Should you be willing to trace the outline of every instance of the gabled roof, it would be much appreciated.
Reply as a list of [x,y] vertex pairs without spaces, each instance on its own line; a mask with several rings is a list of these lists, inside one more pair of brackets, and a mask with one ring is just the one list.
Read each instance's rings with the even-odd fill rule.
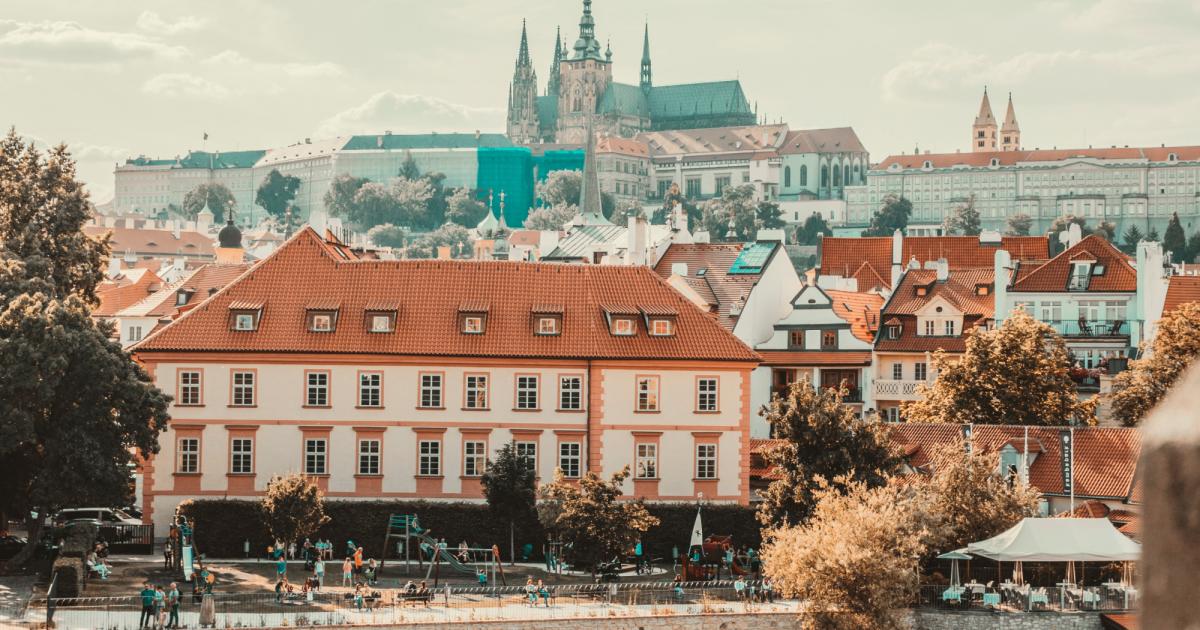
[[1072,260],[1090,260],[1105,266],[1104,274],[1091,277],[1086,292],[1137,292],[1137,278],[1136,271],[1126,256],[1104,238],[1093,234],[1085,237],[1073,246],[1026,274],[1019,274],[1010,291],[1015,292],[1067,292],[1073,266]]
[[160,277],[150,269],[139,268],[127,271],[118,278],[104,281],[98,286],[96,293],[101,303],[91,312],[93,317],[114,317],[122,310],[152,295],[161,288],[162,282]]
[[863,153],[868,152],[851,126],[834,128],[805,130],[792,130],[788,132],[783,143],[779,147],[778,154],[831,153],[849,152],[854,153]]
[[1184,304],[1191,302],[1200,302],[1200,276],[1187,276],[1175,275],[1170,277],[1169,284],[1163,307],[1163,315],[1168,314]]
[[[950,352],[965,352],[965,334],[982,321],[994,317],[993,269],[951,269],[946,280],[938,282],[936,270],[919,269],[907,271],[882,311],[881,318],[886,321],[898,319],[901,325],[900,337],[894,339],[882,334],[875,340],[875,350],[880,351],[905,352],[932,352],[940,349]],[[919,335],[917,314],[934,300],[940,298],[963,313],[963,323],[954,336],[935,335],[931,336]],[[989,288],[987,295],[978,295],[976,288],[985,285]],[[918,286],[927,288],[926,296],[916,295]]]
[[764,152],[775,152],[786,136],[788,130],[785,124],[740,126],[644,132],[637,134],[636,140],[647,145],[652,158],[670,158],[698,154],[697,159],[711,160],[714,155],[740,155],[744,158]]
[[598,114],[620,114],[636,116],[640,118],[650,118],[650,109],[646,94],[639,86],[613,82],[608,85],[598,104]]
[[694,115],[725,114],[747,114],[753,117],[753,112],[738,80],[721,81],[660,86],[652,86],[648,98],[650,117],[654,119],[665,119],[686,117]]
[[[252,263],[228,264],[208,263],[190,272],[180,280],[167,286],[137,303],[129,306],[118,313],[118,317],[153,317],[161,319],[173,319],[179,312],[181,307],[191,308],[228,284],[254,265]],[[191,296],[186,305],[178,305],[176,301],[179,291],[189,292]]]
[[[215,295],[135,346],[135,353],[171,352],[338,353],[384,355],[550,358],[603,358],[756,362],[758,355],[674,290],[646,266],[566,265],[485,261],[350,260],[339,258],[311,228],[306,228]],[[627,304],[648,312],[675,311],[676,325],[673,337],[650,337],[640,327],[636,336],[619,337],[609,334],[601,303]],[[305,308],[317,299],[337,299],[341,314],[335,332],[307,333],[305,325]],[[367,332],[364,307],[383,298],[398,300],[399,311],[395,333],[375,334]],[[530,313],[535,304],[562,304],[564,312],[561,335],[539,337],[531,332]],[[488,304],[486,333],[468,336],[459,330],[458,313],[463,303]],[[257,331],[231,331],[229,311],[234,305],[252,305],[263,310]]]
[[567,236],[561,240],[553,251],[542,256],[542,260],[563,261],[586,260],[597,246],[605,245],[618,242],[626,236],[627,226],[607,225],[581,225],[573,226]]
[[[739,302],[743,303],[761,276],[761,270],[756,273],[728,273],[745,248],[741,243],[700,243],[686,244],[672,243],[655,265],[655,271],[661,278],[670,278],[673,274],[672,268],[677,264],[685,264],[688,269],[684,280],[704,298],[712,298],[718,320],[725,328],[732,330],[737,322],[736,316],[731,315],[731,309]],[[763,270],[779,249],[779,245],[774,243],[774,248],[763,263]]]
[[[952,269],[992,267],[996,250],[1001,249],[1008,251],[1014,260],[1048,259],[1051,254],[1049,237],[1043,236],[1003,236],[998,244],[984,244],[975,236],[905,236],[903,240],[901,265],[907,265],[914,257],[920,264],[945,258]],[[875,285],[863,283],[863,277],[858,276],[860,269],[866,262],[885,287],[889,287],[892,252],[892,237],[824,237],[820,245],[820,267],[822,275],[859,278],[859,291],[867,291]]]
[[614,153],[644,158],[648,156],[648,148],[645,144],[634,139],[622,138],[617,136],[605,135],[597,139],[596,144],[596,149],[598,153]]
[[111,231],[110,247],[115,256],[127,251],[138,255],[167,257],[179,255],[197,257],[214,257],[213,240],[208,235],[192,231],[180,231],[177,239],[173,231],[153,229],[137,229],[118,227],[86,226],[82,229],[87,235],[98,238]]
[[883,298],[880,294],[830,290],[823,291],[830,298],[833,310],[837,316],[851,324],[851,331],[854,337],[868,343],[872,343],[880,320],[880,310],[884,302]]

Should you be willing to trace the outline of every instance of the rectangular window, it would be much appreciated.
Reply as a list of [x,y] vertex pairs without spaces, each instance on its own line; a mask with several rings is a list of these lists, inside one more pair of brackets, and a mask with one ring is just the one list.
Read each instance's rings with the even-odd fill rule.
[[247,371],[235,371],[232,376],[232,406],[255,406],[255,373]]
[[956,324],[955,320],[945,320],[944,325],[945,336],[954,336],[956,333]]
[[726,188],[730,186],[731,182],[731,176],[719,176],[715,178],[715,195],[721,195]]
[[333,318],[331,314],[325,313],[315,313],[311,315],[311,321],[310,330],[314,332],[329,332],[333,330]]
[[1040,304],[1041,318],[1042,322],[1059,322],[1062,318],[1062,306],[1060,301],[1047,301]]
[[239,313],[234,315],[234,329],[238,331],[253,331],[256,327],[256,316],[251,313]]
[[392,331],[392,316],[388,314],[375,314],[370,316],[370,332],[377,333],[386,333]]
[[327,474],[327,452],[328,443],[326,438],[312,438],[305,440],[305,455],[304,472],[308,475],[322,475]]
[[419,442],[419,463],[418,474],[422,476],[437,476],[441,475],[440,458],[441,455],[440,450],[441,442],[437,440],[423,440]]
[[935,322],[932,320],[927,320],[924,322],[925,336],[931,336],[935,335]]
[[464,453],[464,462],[463,475],[467,477],[478,477],[482,475],[486,467],[486,442],[473,440],[471,441],[465,441],[463,445]]
[[231,442],[231,447],[230,472],[233,474],[249,474],[253,472],[253,442],[251,438],[234,438]]
[[537,442],[524,441],[515,443],[515,451],[517,456],[524,460],[528,469],[536,473],[537,469]]
[[559,445],[560,452],[559,455],[559,467],[562,471],[564,476],[568,478],[579,478],[581,471],[581,444],[577,442],[564,442]]
[[578,410],[582,409],[582,377],[578,376],[560,376],[560,399],[559,406],[560,410]]
[[323,372],[315,371],[306,373],[306,398],[305,405],[312,407],[321,407],[328,406],[329,402],[328,391],[328,386],[329,372]]
[[199,438],[180,438],[178,442],[177,465],[177,473],[192,474],[199,472]]
[[919,381],[923,381],[927,380],[927,364],[924,362],[917,362],[914,367],[914,376],[915,380]]
[[634,324],[632,319],[626,318],[617,318],[612,321],[611,330],[613,335],[620,336],[630,336],[634,334]]
[[892,376],[893,380],[903,380],[903,364],[898,362],[892,364]]
[[185,406],[202,404],[201,389],[201,371],[181,371],[179,375],[178,405]]
[[535,375],[517,376],[516,395],[516,408],[530,410],[538,409],[539,378]]
[[713,479],[717,478],[717,444],[698,444],[696,447],[696,479]]
[[358,441],[358,475],[380,475],[381,440],[377,439],[362,439]]
[[659,383],[658,377],[648,376],[638,377],[636,383],[636,409],[641,412],[658,411],[658,405]]
[[479,334],[483,333],[483,318],[480,316],[467,316],[463,318],[463,333],[470,334]]
[[537,321],[537,335],[555,335],[559,334],[559,319],[555,317],[539,317]]
[[381,407],[382,403],[382,373],[378,372],[363,372],[359,374],[359,407]]
[[443,406],[442,399],[442,375],[435,373],[424,373],[420,375],[420,397],[419,406],[423,408],[440,408]]
[[805,330],[790,330],[788,334],[789,348],[799,350],[804,348],[805,334]]
[[128,339],[130,342],[134,342],[138,341],[142,339],[142,326],[129,326]]
[[899,407],[891,407],[883,409],[886,422],[891,422],[895,423],[900,421]]
[[668,319],[655,319],[651,321],[650,335],[655,336],[669,336],[673,335],[673,322]]
[[701,412],[714,412],[718,411],[718,379],[714,377],[705,377],[697,379],[697,410]]
[[464,387],[465,393],[464,407],[468,409],[484,409],[488,408],[488,376],[481,374],[466,374]]
[[701,194],[701,179],[698,177],[694,177],[686,179],[686,185],[685,194],[688,199],[695,200],[700,198]]
[[641,443],[636,445],[636,478],[641,479],[655,479],[658,477],[657,472],[657,444],[653,443]]
[[826,330],[822,332],[821,337],[822,349],[824,350],[837,349],[838,333],[836,330]]

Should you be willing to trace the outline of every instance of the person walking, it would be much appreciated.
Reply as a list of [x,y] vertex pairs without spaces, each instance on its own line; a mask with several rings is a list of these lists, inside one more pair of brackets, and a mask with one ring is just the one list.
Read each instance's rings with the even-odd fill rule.
[[179,628],[179,612],[181,595],[175,582],[171,582],[169,586],[166,596],[169,615],[167,626],[171,628]]
[[154,624],[154,608],[155,591],[149,582],[147,581],[143,583],[143,587],[139,595],[142,609],[138,627],[141,628]]

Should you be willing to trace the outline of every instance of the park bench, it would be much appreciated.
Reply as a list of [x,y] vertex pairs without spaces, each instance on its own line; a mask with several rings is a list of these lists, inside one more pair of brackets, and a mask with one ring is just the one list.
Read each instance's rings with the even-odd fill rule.
[[433,599],[433,591],[428,590],[424,592],[411,592],[413,593],[400,592],[396,594],[396,603],[406,604],[410,602],[418,602],[425,603],[427,606]]

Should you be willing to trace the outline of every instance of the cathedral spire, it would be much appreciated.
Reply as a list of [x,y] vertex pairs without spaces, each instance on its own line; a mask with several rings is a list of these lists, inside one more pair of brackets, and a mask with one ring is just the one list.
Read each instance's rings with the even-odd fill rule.
[[577,60],[589,59],[602,60],[600,44],[595,37],[595,21],[591,11],[592,0],[583,0],[583,12],[579,23],[580,29],[579,37],[574,46],[574,54],[572,59]]
[[993,114],[986,86],[985,87],[979,110],[972,126],[972,152],[989,152],[997,150],[997,123]]
[[556,36],[551,67],[547,82],[546,95],[558,96],[560,87],[560,82],[559,78],[560,70],[560,63],[564,57],[562,40],[561,39],[561,28],[556,26]]
[[1021,145],[1020,134],[1020,129],[1015,114],[1011,93],[1010,91],[1009,95],[1005,119],[1000,132],[1001,139],[1000,148],[1003,151],[1013,151],[1020,150]]
[[1001,129],[1003,131],[1019,131],[1019,127],[1016,118],[1011,93],[1010,91],[1008,99],[1007,110],[1005,120]]
[[603,215],[595,154],[596,148],[592,117],[588,115],[586,130],[586,137],[584,166],[581,183],[580,200],[580,219],[584,225],[602,225],[611,223]]
[[643,90],[648,90],[652,85],[651,61],[650,54],[648,30],[648,21],[645,26],[644,34],[643,51],[641,61],[640,86]]
[[985,87],[978,114],[975,121],[975,125],[994,124],[995,120],[993,114],[988,95],[986,85]]
[[522,21],[522,29],[518,57],[516,63],[517,67],[524,67],[531,66],[531,64],[528,47],[526,24],[525,18]]

